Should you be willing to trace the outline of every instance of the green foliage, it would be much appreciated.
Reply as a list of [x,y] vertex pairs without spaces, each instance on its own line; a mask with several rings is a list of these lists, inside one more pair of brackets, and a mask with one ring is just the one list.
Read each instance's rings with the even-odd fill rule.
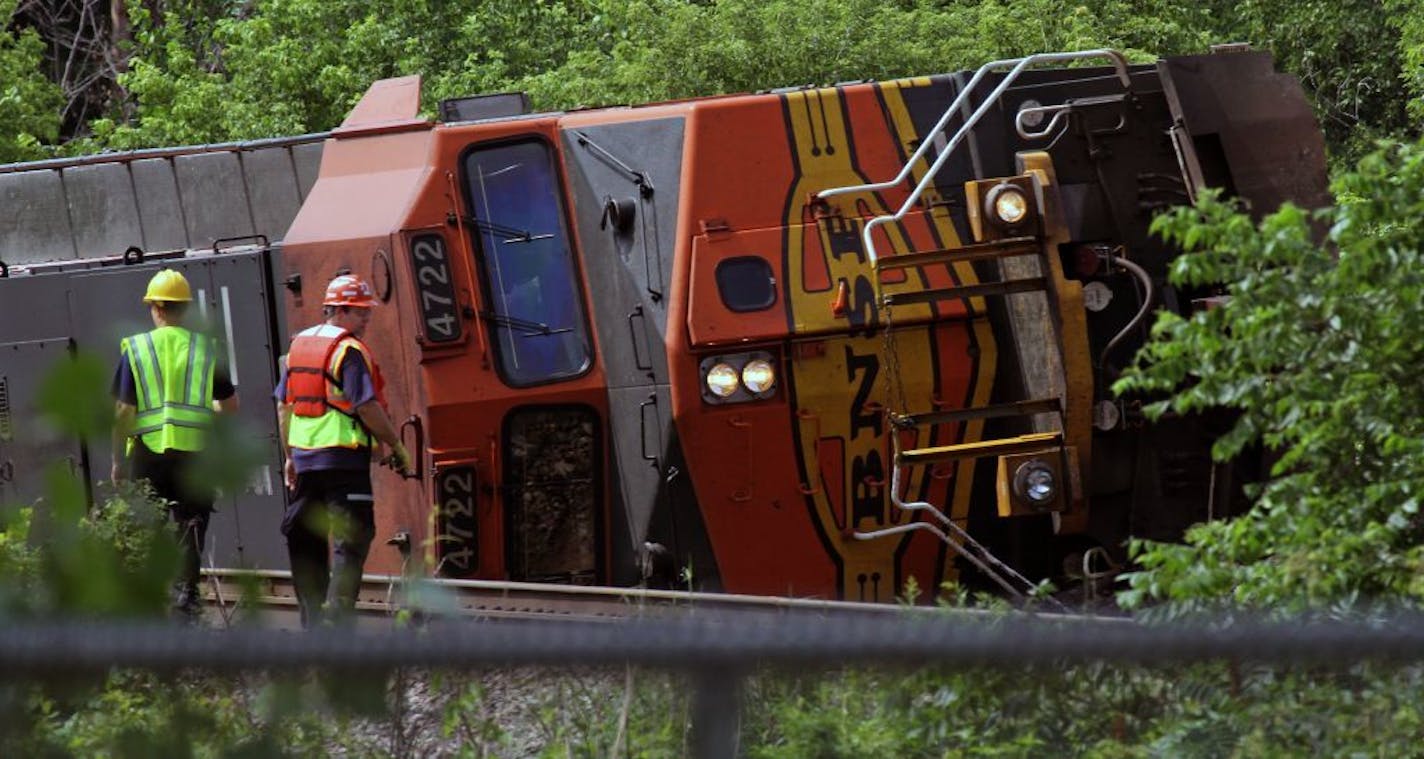
[[[167,524],[166,512],[146,491],[127,486],[90,511],[88,493],[67,462],[55,462],[45,471],[46,497],[32,507],[11,512],[0,535],[0,569],[15,571],[13,591],[0,613],[30,616],[138,616],[163,614],[167,607],[167,587],[179,563],[176,543]],[[103,367],[97,359],[83,354],[58,363],[48,376],[38,399],[40,414],[55,433],[88,438],[107,437],[113,411],[107,397]]]
[[599,757],[616,755],[615,747],[621,744],[628,757],[674,757],[688,754],[687,729],[690,725],[689,700],[684,679],[679,675],[643,672],[629,668],[616,677],[605,671],[567,671],[559,673],[532,706],[537,714],[542,757]]
[[682,0],[569,0],[532,3],[521,0],[490,0],[461,4],[406,0],[375,6],[350,0],[274,0],[253,4],[211,0],[165,5],[157,15],[144,4],[129,4],[134,43],[129,72],[121,77],[132,107],[92,123],[93,137],[74,149],[211,142],[318,131],[337,126],[368,85],[379,78],[423,74],[427,114],[439,98],[516,89],[527,90],[538,109],[563,109],[612,103],[644,102],[796,84],[931,74],[973,66],[994,58],[1050,50],[1116,46],[1143,60],[1160,53],[1201,51],[1211,39],[1206,11],[1160,0],[1121,0],[1088,4],[1051,0],[949,4],[922,0],[887,3],[864,0],[686,2]]
[[[118,672],[86,691],[34,696],[29,707],[34,724],[29,734],[0,740],[0,748],[11,749],[10,755],[165,757],[196,756],[259,757],[315,756],[325,754],[330,746],[338,745],[340,724],[327,714],[312,710],[310,700],[291,702],[275,694],[280,691],[296,692],[296,686],[280,681],[255,680],[232,682],[217,678],[180,677],[160,678],[147,674]],[[297,708],[284,712],[273,712],[274,703]]]
[[137,44],[129,72],[120,79],[137,105],[136,118],[96,121],[92,144],[115,147],[210,142],[305,133],[336,127],[372,82],[384,78],[423,73],[432,83],[426,90],[427,110],[440,97],[507,88],[510,80],[559,63],[563,53],[596,33],[585,25],[598,19],[592,4],[580,2],[529,3],[518,0],[491,0],[473,6],[417,0],[373,4],[348,0],[273,0],[259,4],[217,3],[229,12],[207,16],[195,33],[181,22],[188,17],[174,10],[157,19],[137,4],[129,6]]
[[1287,206],[1256,226],[1228,205],[1212,199],[1158,218],[1153,228],[1189,251],[1172,266],[1171,279],[1184,288],[1227,282],[1230,302],[1187,319],[1164,314],[1153,328],[1154,340],[1140,353],[1140,364],[1116,386],[1118,391],[1157,394],[1181,391],[1148,408],[1153,415],[1225,408],[1240,412],[1235,426],[1215,444],[1213,454],[1221,461],[1258,442],[1280,453],[1253,509],[1240,519],[1196,526],[1181,546],[1137,544],[1134,552],[1146,571],[1130,578],[1129,605],[1163,598],[1188,604],[1225,599],[1245,604],[1297,610],[1354,599],[1418,599],[1424,590],[1419,507],[1424,481],[1424,357],[1417,338],[1424,324],[1424,144],[1390,146],[1368,156],[1334,186],[1343,203],[1314,220],[1329,230],[1326,248],[1312,242],[1309,215]]
[[588,50],[572,55],[565,64],[518,82],[541,102],[559,106],[651,101],[808,83],[824,83],[864,78],[885,79],[942,72],[978,64],[999,57],[1052,50],[1116,45],[1133,51],[1193,48],[1206,38],[1187,28],[1188,13],[1159,2],[1114,3],[1107,14],[1055,0],[1034,0],[1024,3],[949,4],[925,2],[884,3],[871,0],[814,0],[794,3],[733,0],[703,4],[666,0],[640,0],[625,6],[609,24],[619,35],[610,49]]
[[[507,732],[487,714],[490,706],[488,691],[481,682],[458,682],[454,687],[454,695],[448,702],[441,719],[441,733],[443,737],[456,739],[473,756],[486,756],[492,748],[503,746]],[[445,682],[448,676],[436,675],[436,684]]]
[[1400,31],[1400,48],[1401,76],[1411,96],[1408,106],[1409,116],[1416,125],[1424,121],[1424,9],[1412,0],[1388,0],[1387,5],[1389,23]]
[[[348,0],[175,0],[126,4],[132,40],[121,42],[127,65],[117,79],[125,98],[61,149],[69,153],[257,138],[326,130],[338,125],[369,84],[382,77],[424,75],[426,114],[439,98],[520,89],[529,92],[537,108],[553,110],[614,103],[635,103],[790,85],[920,75],[976,66],[986,60],[1035,52],[1111,46],[1143,61],[1165,54],[1201,52],[1212,42],[1243,39],[1275,53],[1282,67],[1299,75],[1315,102],[1333,152],[1347,159],[1360,154],[1378,137],[1416,135],[1424,104],[1424,8],[1412,0],[1217,0],[1188,4],[1154,0],[983,0],[977,2],[841,0],[626,0],[474,0],[462,3],[404,0],[375,5]],[[27,31],[0,35],[0,125],[0,161],[40,157],[57,141],[63,94],[40,73],[47,56],[44,41]],[[17,0],[2,0],[0,14],[13,15]]]
[[[44,158],[42,145],[54,142],[58,137],[60,124],[58,112],[64,102],[59,87],[47,79],[42,71],[45,50],[44,43],[32,30],[15,31],[7,27],[0,29],[0,163]],[[11,19],[15,13],[19,0],[0,0],[0,19]]]
[[80,438],[101,438],[109,433],[113,418],[113,403],[105,390],[108,377],[105,365],[97,356],[89,353],[81,353],[68,360],[60,361],[55,364],[40,391],[37,401],[48,425],[58,434]]
[[196,456],[192,468],[187,472],[190,482],[214,487],[226,493],[241,492],[249,485],[250,476],[265,462],[270,450],[269,443],[254,426],[233,415],[220,414],[215,416],[204,449]]
[[1416,700],[1424,691],[1424,672],[1417,667],[1365,668],[1329,673],[1210,664],[1166,670],[1085,665],[1005,670],[879,672],[851,669],[825,676],[792,678],[766,675],[752,681],[742,737],[746,755],[754,757],[985,757],[1074,756],[1101,758],[1158,757],[1414,755],[1421,713]]
[[[1242,38],[1269,50],[1310,89],[1339,165],[1381,136],[1417,133],[1424,111],[1424,9],[1411,0],[1168,2],[1164,0],[881,1],[483,0],[476,2],[313,0],[170,0],[127,4],[133,35],[125,86],[129,98],[71,151],[245,139],[336,127],[371,81],[423,73],[428,114],[439,97],[524,88],[541,109],[656,100],[800,84],[938,73],[1029,52],[1113,45],[1138,58],[1203,50],[1208,42]],[[1261,443],[1280,454],[1250,513],[1238,519],[1194,527],[1183,545],[1134,544],[1139,564],[1122,600],[1170,616],[1227,601],[1274,609],[1338,608],[1366,599],[1417,599],[1424,590],[1419,504],[1424,478],[1424,354],[1415,346],[1424,323],[1424,145],[1378,151],[1339,178],[1335,190],[1342,204],[1317,218],[1289,207],[1258,225],[1217,200],[1159,218],[1156,230],[1189,250],[1171,272],[1179,287],[1226,287],[1229,303],[1187,319],[1163,315],[1139,365],[1118,385],[1121,391],[1159,398],[1157,416],[1232,408],[1239,420],[1213,451],[1222,459]],[[1406,755],[1418,753],[1424,673],[1418,666],[1321,672],[1211,664],[1164,671],[1087,665],[1019,670],[872,672],[850,669],[815,678],[756,677],[748,687],[742,748],[750,756],[1183,756]],[[55,689],[0,684],[0,753],[6,755],[261,756],[377,752],[349,732],[352,712],[395,724],[409,673],[396,673],[395,686],[337,678],[233,682],[116,673],[104,681]],[[87,514],[85,493],[68,471],[55,468],[41,504],[0,512],[0,615],[161,615],[176,555],[162,511],[139,492],[121,492]],[[680,676],[567,672],[529,706],[539,733],[529,750],[564,756],[676,756],[688,753],[689,693]],[[62,94],[41,74],[45,46],[33,32],[0,31],[0,162],[43,157],[58,135]],[[102,437],[110,420],[103,363],[81,357],[54,376],[43,401],[57,431]],[[440,727],[470,757],[504,751],[516,742],[498,718],[500,699],[477,678],[452,680]],[[248,458],[241,429],[221,428],[204,479],[238,487]],[[1313,243],[1312,223],[1330,231],[1328,247]],[[17,0],[0,0],[0,13],[12,18]]]
[[0,616],[7,610],[17,609],[24,602],[27,590],[36,581],[39,565],[39,550],[30,542],[30,533],[34,510],[29,507],[0,507],[0,579]]

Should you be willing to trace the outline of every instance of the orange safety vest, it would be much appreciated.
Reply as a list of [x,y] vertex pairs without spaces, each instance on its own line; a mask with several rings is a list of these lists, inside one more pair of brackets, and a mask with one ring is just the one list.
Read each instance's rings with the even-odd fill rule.
[[288,444],[299,448],[354,447],[369,447],[372,436],[361,422],[351,401],[340,389],[340,368],[348,350],[356,350],[362,355],[371,374],[377,401],[385,408],[384,380],[367,347],[349,331],[330,325],[322,324],[305,330],[294,337],[287,359],[287,381],[284,402],[290,406],[294,416],[304,420],[323,420],[316,424],[304,424],[294,419],[289,431]]

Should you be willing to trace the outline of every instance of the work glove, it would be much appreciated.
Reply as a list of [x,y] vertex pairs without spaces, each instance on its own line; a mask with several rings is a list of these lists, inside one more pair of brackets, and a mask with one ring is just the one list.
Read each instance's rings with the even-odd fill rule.
[[392,448],[390,460],[394,469],[404,476],[410,476],[414,475],[412,460],[408,451],[402,443],[398,442]]

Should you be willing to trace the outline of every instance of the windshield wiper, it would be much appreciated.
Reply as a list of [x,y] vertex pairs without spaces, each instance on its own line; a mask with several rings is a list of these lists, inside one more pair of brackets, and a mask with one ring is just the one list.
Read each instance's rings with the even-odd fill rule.
[[464,216],[463,221],[467,224],[473,226],[481,231],[501,235],[506,238],[501,241],[505,244],[524,243],[540,240],[554,238],[553,233],[535,234],[529,231],[484,220],[471,216]]
[[539,335],[544,336],[573,332],[573,327],[555,328],[550,328],[547,324],[499,314],[492,311],[480,311],[479,316],[483,319],[503,327],[520,330],[529,336]]

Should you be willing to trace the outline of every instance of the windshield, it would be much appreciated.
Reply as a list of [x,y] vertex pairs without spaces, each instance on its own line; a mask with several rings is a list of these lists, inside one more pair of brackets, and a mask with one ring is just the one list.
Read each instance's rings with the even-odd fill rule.
[[492,332],[501,376],[512,386],[525,386],[583,374],[591,360],[575,265],[566,233],[557,171],[548,147],[540,141],[523,141],[473,150],[463,159],[471,213],[471,232],[480,246],[489,312],[483,315]]

